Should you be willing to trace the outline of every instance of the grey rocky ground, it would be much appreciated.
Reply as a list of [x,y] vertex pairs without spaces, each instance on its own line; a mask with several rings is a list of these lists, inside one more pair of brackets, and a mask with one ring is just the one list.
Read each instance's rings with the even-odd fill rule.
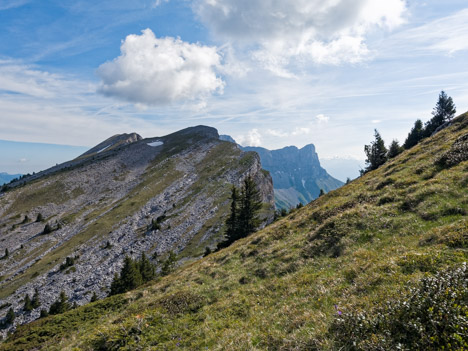
[[[258,155],[248,156],[235,145],[218,140],[217,132],[212,128],[199,127],[170,136],[142,140],[135,134],[110,138],[77,159],[55,167],[37,175],[4,194],[0,198],[0,256],[7,247],[10,257],[0,260],[0,308],[0,317],[4,317],[11,306],[17,314],[15,325],[29,322],[38,318],[41,309],[48,309],[63,290],[73,303],[87,304],[95,292],[99,298],[106,296],[114,274],[119,272],[125,255],[136,257],[145,252],[156,264],[169,250],[182,255],[189,246],[213,246],[218,238],[229,206],[228,198],[231,185],[239,185],[247,175],[253,176],[260,189],[264,201],[273,209],[273,189],[271,177],[262,170]],[[25,294],[33,295],[35,287],[40,291],[41,307],[25,313],[22,309]],[[63,270],[58,269],[67,256],[78,257],[73,266]],[[148,230],[151,220],[166,215],[159,230]],[[54,227],[60,224],[61,228],[49,234],[41,234],[46,222]],[[215,156],[224,161],[220,169],[208,161]],[[131,199],[135,199],[135,207],[130,211],[118,211],[121,206],[132,206]],[[154,195],[140,204],[137,200],[151,191]],[[45,222],[34,222],[39,212],[45,218]],[[25,214],[32,220],[22,224]],[[271,211],[266,214],[266,222],[271,219]],[[179,141],[184,143],[184,147],[177,149]],[[11,327],[0,332],[5,335]],[[216,156],[220,149],[225,154]],[[99,232],[100,227],[107,232]],[[156,192],[155,187],[162,187]]]

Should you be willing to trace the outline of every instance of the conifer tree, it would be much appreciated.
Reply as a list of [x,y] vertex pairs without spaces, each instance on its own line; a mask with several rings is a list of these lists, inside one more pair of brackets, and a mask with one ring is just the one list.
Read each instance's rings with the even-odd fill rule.
[[94,291],[92,296],[90,300],[90,302],[94,302],[98,300],[98,298],[95,291]]
[[388,158],[390,159],[395,157],[400,154],[403,150],[404,149],[400,146],[398,141],[394,139],[390,145],[389,148],[387,155]]
[[234,241],[247,236],[255,231],[259,224],[258,212],[261,208],[262,204],[260,198],[260,193],[253,179],[249,176],[244,181],[240,192],[234,187],[232,188],[231,199],[231,212],[226,222],[226,239],[218,244],[217,250],[231,245]]
[[387,158],[387,150],[384,142],[376,128],[374,131],[374,141],[369,145],[365,145],[364,150],[366,154],[367,158],[365,162],[367,163],[366,171],[371,171],[376,169],[386,162]]
[[42,222],[43,221],[43,217],[41,213],[38,213],[36,220],[36,222]]
[[154,265],[150,262],[145,253],[143,252],[141,256],[139,263],[138,261],[138,266],[142,279],[143,282],[147,282],[155,278],[155,269]]
[[28,312],[33,310],[32,302],[29,296],[29,294],[26,294],[24,301],[24,305],[23,309]]
[[9,257],[9,252],[8,248],[5,248],[5,250],[4,254],[3,259],[5,259]]
[[430,121],[427,122],[425,126],[425,131],[424,135],[427,137],[431,136],[436,130],[440,126],[447,122],[451,121],[454,116],[456,112],[455,106],[451,97],[449,97],[443,90],[439,95],[438,101],[435,106],[432,113],[433,116]]
[[241,204],[239,214],[239,219],[238,219],[240,231],[238,239],[241,237],[245,237],[254,232],[259,224],[259,219],[257,215],[258,212],[261,208],[262,204],[260,198],[260,193],[256,186],[254,181],[249,175],[244,181],[243,186],[241,190],[241,198],[240,196]]
[[163,263],[161,270],[161,275],[163,275],[164,276],[169,274],[174,269],[177,259],[177,258],[176,254],[172,251],[170,251],[168,256],[164,262]]
[[318,197],[322,197],[321,196],[325,195],[325,193],[323,189],[320,189],[320,191]]
[[232,241],[236,240],[237,237],[239,237],[239,232],[240,230],[238,221],[239,211],[239,202],[240,200],[238,190],[234,185],[231,190],[231,202],[230,215],[226,221],[226,235],[228,238],[232,238]]
[[10,325],[13,324],[14,321],[16,316],[14,310],[11,308],[10,308],[7,313],[5,319],[5,321],[6,325]]
[[48,234],[52,232],[52,230],[51,226],[47,223],[44,228],[43,230],[43,234]]
[[41,303],[40,302],[38,289],[36,287],[35,290],[31,303],[33,308],[34,309],[40,306]]
[[120,277],[121,283],[125,291],[131,290],[137,287],[142,284],[142,277],[140,272],[135,261],[130,258],[131,257],[126,256],[124,260],[124,265],[121,272]]
[[49,314],[47,310],[45,309],[41,309],[40,314],[40,318],[44,318],[48,316]]
[[65,312],[71,309],[71,306],[69,302],[68,303],[68,298],[64,291],[62,290],[60,294],[58,299],[50,306],[49,313],[51,315],[60,314]]
[[116,273],[115,272],[114,277],[112,283],[111,283],[109,296],[110,296],[124,292],[123,288],[122,287],[119,275]]
[[424,137],[425,132],[422,121],[419,118],[415,123],[403,145],[404,149],[409,149],[419,143]]

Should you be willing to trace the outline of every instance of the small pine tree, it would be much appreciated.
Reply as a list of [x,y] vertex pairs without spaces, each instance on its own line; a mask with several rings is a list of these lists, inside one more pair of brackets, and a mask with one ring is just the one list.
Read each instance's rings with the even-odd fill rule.
[[149,226],[148,227],[149,230],[152,231],[160,230],[161,229],[160,222],[156,221],[158,220],[153,219],[152,220]]
[[66,295],[64,291],[61,291],[61,292],[58,299],[50,306],[49,313],[51,315],[60,314],[65,312],[71,309],[71,306]]
[[211,251],[210,247],[206,247],[204,252],[203,257],[205,257],[211,254],[212,253],[212,249]]
[[165,276],[172,272],[173,268],[174,269],[177,259],[177,258],[176,254],[172,251],[170,251],[168,256],[164,262],[163,262],[161,270],[161,275]]
[[137,265],[135,261],[130,258],[131,257],[126,256],[124,260],[124,265],[121,272],[120,277],[121,283],[126,292],[127,291],[134,289],[142,284],[142,277]]
[[143,282],[147,282],[155,278],[155,269],[154,265],[150,262],[145,253],[143,252],[140,259],[138,263],[138,266],[142,279]]
[[400,146],[398,141],[394,139],[390,145],[388,150],[387,157],[390,159],[395,157],[400,154],[403,150],[404,149]]
[[90,302],[94,302],[98,300],[98,298],[96,292],[94,291],[92,296],[90,300]]
[[451,97],[448,97],[444,90],[439,95],[438,101],[435,106],[432,113],[433,116],[439,118],[442,123],[447,121],[451,121],[451,119],[455,116],[456,112],[456,108]]
[[14,321],[16,316],[14,310],[11,308],[10,308],[7,313],[5,319],[6,326],[7,325],[12,325]]
[[26,294],[24,301],[24,308],[23,306],[24,311],[29,312],[33,310],[32,302],[29,296],[29,294]]
[[5,250],[4,254],[3,259],[5,259],[9,257],[9,252],[8,248],[5,248]]
[[42,222],[43,221],[43,217],[41,213],[38,213],[36,220],[36,222]]
[[29,215],[25,215],[24,220],[23,218],[22,224],[28,223],[30,220],[28,216]]
[[347,176],[346,183],[347,184],[349,184],[351,181],[352,180],[348,177]]
[[366,171],[371,171],[376,169],[385,163],[387,159],[387,150],[384,142],[376,128],[374,131],[374,141],[369,145],[365,145],[364,150],[366,154],[367,158],[365,162],[367,163]]
[[109,296],[115,295],[120,293],[124,292],[122,286],[119,275],[116,273],[115,272],[114,277],[112,283],[111,283]]
[[42,233],[44,234],[48,234],[52,232],[52,230],[51,226],[47,223],[44,228]]
[[34,309],[40,306],[41,303],[40,302],[38,289],[36,288],[31,302],[33,309]]
[[320,189],[320,191],[318,197],[322,197],[321,196],[325,195],[325,193],[323,189]]
[[44,318],[48,316],[49,314],[47,310],[45,309],[41,309],[40,313],[40,317],[38,318]]
[[450,121],[454,116],[456,112],[455,106],[451,97],[449,97],[443,90],[439,95],[438,101],[432,112],[433,117],[426,123],[425,128],[425,136],[428,137],[432,135],[437,129],[439,127],[445,123]]
[[422,121],[419,118],[414,124],[414,125],[407,137],[403,145],[404,149],[409,149],[419,143],[424,137],[425,132]]

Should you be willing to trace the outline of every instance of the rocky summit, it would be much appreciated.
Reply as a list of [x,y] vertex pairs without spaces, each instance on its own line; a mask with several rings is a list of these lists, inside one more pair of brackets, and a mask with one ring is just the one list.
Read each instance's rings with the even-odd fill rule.
[[[259,188],[264,204],[261,214],[264,225],[272,221],[274,209],[273,185],[270,175],[262,169],[258,155],[252,152],[244,152],[237,145],[220,140],[215,128],[196,126],[166,136],[144,139],[134,133],[113,136],[77,158],[9,184],[7,190],[0,194],[0,318],[4,317],[11,307],[16,313],[15,326],[39,318],[39,308],[29,312],[22,311],[24,296],[32,296],[37,288],[41,298],[41,308],[47,309],[63,290],[72,302],[81,305],[88,303],[94,293],[99,297],[106,296],[114,274],[120,271],[125,255],[137,257],[144,252],[157,266],[170,251],[177,254],[178,260],[184,261],[201,256],[206,247],[214,247],[222,239],[224,222],[229,210],[230,187],[239,185],[247,176],[251,176]],[[154,221],[158,223],[157,228],[150,226]]]

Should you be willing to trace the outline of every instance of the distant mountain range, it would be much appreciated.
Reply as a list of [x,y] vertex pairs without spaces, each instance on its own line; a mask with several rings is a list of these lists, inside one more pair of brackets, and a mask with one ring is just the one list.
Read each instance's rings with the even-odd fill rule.
[[10,174],[3,172],[1,173],[0,174],[0,186],[11,181],[12,180],[21,176],[21,174]]
[[241,147],[245,151],[256,151],[260,156],[262,167],[270,172],[272,177],[275,195],[275,204],[277,208],[290,208],[295,206],[300,203],[306,204],[318,197],[321,189],[326,193],[343,185],[343,182],[329,175],[325,169],[321,167],[319,159],[313,144],[309,144],[300,149],[294,146],[290,146],[277,150],[270,150],[259,147]]
[[[270,150],[260,147],[246,147],[240,146],[243,151],[253,151],[259,154],[263,168],[271,173],[274,188],[275,198],[275,205],[277,209],[286,209],[294,207],[299,203],[306,204],[318,197],[322,188],[324,192],[328,192],[342,186],[344,183],[330,175],[321,165],[313,144],[309,144],[300,149],[294,146],[290,146],[277,150]],[[220,135],[220,139],[226,141],[236,143],[234,139],[228,135]]]

